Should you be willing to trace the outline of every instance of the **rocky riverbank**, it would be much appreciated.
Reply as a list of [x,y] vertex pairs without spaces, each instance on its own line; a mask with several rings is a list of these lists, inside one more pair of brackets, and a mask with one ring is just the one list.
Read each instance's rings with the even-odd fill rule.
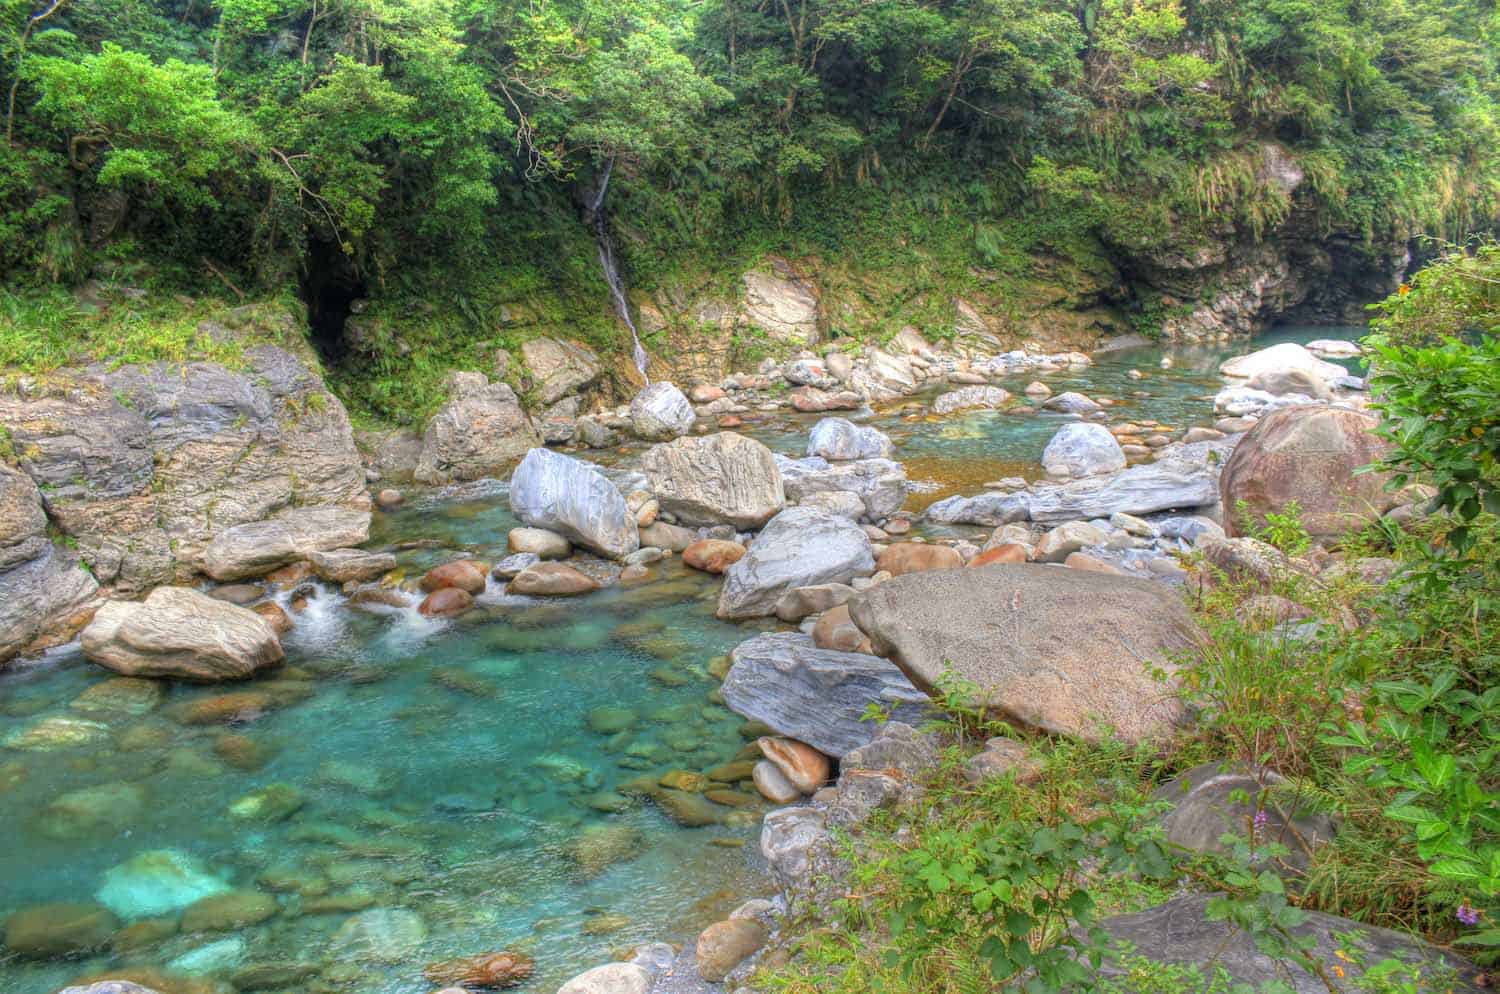
[[[1171,426],[1112,418],[1110,398],[1048,388],[1048,374],[1088,368],[1088,356],[941,352],[906,335],[888,350],[802,355],[712,384],[653,383],[628,405],[580,414],[598,363],[563,343],[527,390],[548,406],[540,424],[509,386],[466,373],[417,445],[386,438],[362,466],[344,412],[299,359],[281,350],[251,351],[253,375],[204,364],[81,374],[17,389],[3,408],[20,470],[5,469],[0,582],[33,598],[10,622],[9,651],[55,643],[81,628],[84,656],[125,676],[193,681],[252,680],[249,691],[218,695],[206,721],[236,720],[303,700],[305,674],[278,676],[287,636],[306,624],[321,590],[337,590],[347,610],[466,624],[519,605],[576,597],[579,611],[612,590],[672,589],[669,568],[720,578],[709,609],[720,619],[768,628],[705,667],[719,685],[710,699],[750,720],[756,735],[731,761],[662,770],[656,756],[624,754],[640,771],[627,786],[578,796],[613,812],[644,801],[681,826],[736,826],[767,805],[758,845],[780,895],[742,906],[679,952],[656,944],[564,984],[566,994],[734,988],[755,969],[787,910],[829,900],[833,832],[854,831],[876,810],[913,801],[940,745],[920,732],[932,694],[954,673],[971,700],[1028,730],[1089,740],[1160,741],[1187,720],[1172,690],[1176,662],[1198,639],[1179,588],[1213,582],[1197,563],[1266,583],[1264,596],[1245,606],[1295,622],[1299,611],[1269,589],[1275,573],[1381,569],[1317,549],[1294,561],[1242,532],[1295,499],[1319,539],[1387,514],[1396,522],[1421,514],[1423,494],[1385,495],[1378,478],[1353,474],[1374,452],[1362,381],[1298,346],[1279,346],[1223,364],[1224,388],[1203,404],[1201,422]],[[925,417],[1056,418],[1037,481],[1003,480],[913,513],[899,446],[869,420],[871,405],[927,396]],[[501,557],[451,556],[414,573],[397,566],[402,540],[371,550],[367,481],[381,485],[380,508],[399,508],[405,478],[439,482],[491,475],[520,456],[504,496],[516,521]],[[745,433],[761,415],[847,411],[816,421],[800,451],[786,454]],[[997,739],[968,760],[971,776],[1025,775],[1025,754]],[[26,732],[37,742],[107,733],[55,722]],[[69,404],[108,436],[102,447],[65,429]],[[245,796],[245,811],[296,811],[274,790]],[[632,719],[601,711],[597,734],[624,735]],[[441,685],[485,696],[489,686],[450,672]],[[283,910],[254,889],[240,895],[269,919]],[[102,946],[81,925],[75,950]],[[109,911],[87,927],[114,936]],[[496,951],[465,969],[499,969]],[[32,934],[24,916],[6,939]],[[1035,377],[1016,393],[998,384]]]

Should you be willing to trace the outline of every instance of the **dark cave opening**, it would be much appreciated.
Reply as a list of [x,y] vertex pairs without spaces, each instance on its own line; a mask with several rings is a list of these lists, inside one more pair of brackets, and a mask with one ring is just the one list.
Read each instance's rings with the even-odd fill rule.
[[307,308],[309,329],[314,343],[325,362],[338,363],[348,350],[344,334],[347,319],[354,310],[355,303],[366,296],[366,287],[353,262],[335,242],[318,239],[309,239],[299,283],[301,296]]

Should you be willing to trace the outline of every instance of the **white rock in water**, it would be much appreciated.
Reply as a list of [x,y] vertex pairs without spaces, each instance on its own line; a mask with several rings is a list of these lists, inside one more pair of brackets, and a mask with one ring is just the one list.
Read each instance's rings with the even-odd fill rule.
[[1356,357],[1362,355],[1364,350],[1358,343],[1347,340],[1322,339],[1309,342],[1304,347],[1310,352],[1318,356],[1341,357]]
[[726,571],[717,610],[720,619],[739,619],[773,614],[780,596],[793,588],[833,582],[842,583],[874,572],[874,557],[869,539],[853,520],[818,509],[797,507],[786,509],[775,516],[751,544],[747,553]]
[[643,389],[630,404],[629,413],[634,433],[644,440],[665,441],[687,434],[696,423],[696,415],[687,397],[673,384],[667,381],[659,381]]
[[210,873],[199,860],[178,850],[165,849],[142,852],[105,872],[103,885],[95,895],[98,901],[124,921],[164,915],[181,910],[203,898],[227,892],[232,889],[226,881]]
[[1125,469],[1126,458],[1121,446],[1110,431],[1101,424],[1080,422],[1065,425],[1056,432],[1042,454],[1042,464],[1048,474],[1061,477],[1082,477]]
[[1344,367],[1319,359],[1303,346],[1292,343],[1283,343],[1257,351],[1251,354],[1230,359],[1220,365],[1219,370],[1222,375],[1234,378],[1249,379],[1263,372],[1298,370],[1308,373],[1324,381],[1348,374]]
[[845,418],[824,418],[815,425],[810,434],[806,455],[817,456],[832,461],[844,461],[879,458],[888,459],[893,455],[894,445],[887,435],[873,427],[857,425]]
[[609,558],[620,559],[639,548],[639,534],[635,520],[618,488],[589,463],[543,448],[533,448],[524,458],[513,475],[510,488],[510,502],[513,512],[526,524],[558,533],[578,545],[582,545]]

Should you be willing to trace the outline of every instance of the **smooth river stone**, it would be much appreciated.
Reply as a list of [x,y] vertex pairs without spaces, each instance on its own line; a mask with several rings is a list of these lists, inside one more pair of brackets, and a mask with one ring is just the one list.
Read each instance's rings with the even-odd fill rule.
[[930,716],[930,701],[892,662],[869,655],[817,648],[807,634],[781,632],[764,634],[743,642],[731,652],[732,666],[720,689],[728,708],[743,716],[762,722],[779,734],[806,743],[825,754],[838,757],[870,741],[878,727],[862,719],[871,703],[892,708],[891,719],[918,725]]

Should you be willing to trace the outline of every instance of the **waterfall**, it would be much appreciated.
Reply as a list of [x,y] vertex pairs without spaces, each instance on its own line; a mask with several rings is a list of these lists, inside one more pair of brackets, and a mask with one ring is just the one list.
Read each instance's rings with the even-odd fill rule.
[[615,256],[607,213],[604,209],[604,203],[615,159],[610,157],[599,180],[597,190],[585,209],[586,220],[592,225],[596,236],[600,261],[616,313],[630,331],[633,343],[635,364],[646,383],[650,382],[647,373],[648,357],[631,316],[623,282]]

